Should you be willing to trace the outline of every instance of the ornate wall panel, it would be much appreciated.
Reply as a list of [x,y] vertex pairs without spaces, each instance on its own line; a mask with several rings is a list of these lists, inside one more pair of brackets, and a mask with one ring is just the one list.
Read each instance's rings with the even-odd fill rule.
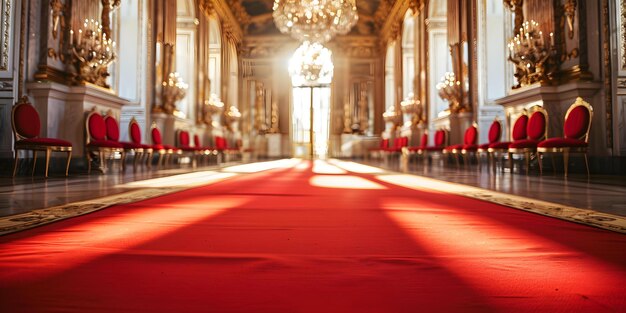
[[14,26],[14,15],[16,2],[13,0],[0,0],[1,11],[0,20],[0,78],[12,77],[12,61],[14,42],[13,32]]

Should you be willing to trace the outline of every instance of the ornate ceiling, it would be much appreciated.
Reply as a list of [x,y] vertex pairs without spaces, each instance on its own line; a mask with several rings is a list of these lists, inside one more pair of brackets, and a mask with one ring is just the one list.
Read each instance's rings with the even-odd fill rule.
[[[241,27],[250,35],[256,35],[275,34],[279,33],[278,29],[274,26],[272,15],[273,0],[233,0],[230,2],[239,2],[243,7],[248,16],[247,20],[248,24]],[[367,35],[375,34],[379,30],[381,25],[388,10],[396,0],[357,0],[357,6],[359,14],[359,23],[352,29],[352,34]]]

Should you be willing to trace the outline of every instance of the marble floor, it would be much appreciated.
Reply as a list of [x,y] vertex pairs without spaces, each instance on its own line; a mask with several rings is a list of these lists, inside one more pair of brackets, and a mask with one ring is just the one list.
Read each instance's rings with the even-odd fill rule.
[[[626,177],[618,176],[593,176],[589,178],[579,175],[571,175],[567,180],[561,175],[548,174],[540,177],[536,172],[529,175],[515,173],[511,174],[507,171],[494,171],[485,166],[481,167],[459,168],[453,165],[443,166],[437,162],[426,166],[420,162],[413,162],[404,168],[397,162],[385,162],[381,160],[369,160],[366,164],[383,167],[388,170],[423,176],[439,180],[456,183],[523,197],[545,201],[622,217],[626,217]],[[192,168],[188,166],[174,167],[166,169],[141,169],[135,172],[128,170],[124,172],[113,170],[106,174],[74,175],[67,178],[62,176],[53,176],[47,179],[40,176],[33,177],[24,175],[14,178],[0,177],[0,217],[7,217],[36,210],[133,192],[145,188],[145,185],[131,183],[151,179],[193,172],[216,172],[233,163]]]

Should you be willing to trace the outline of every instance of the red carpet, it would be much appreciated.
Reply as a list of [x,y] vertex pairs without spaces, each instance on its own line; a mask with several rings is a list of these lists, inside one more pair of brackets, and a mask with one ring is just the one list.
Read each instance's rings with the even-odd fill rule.
[[626,312],[626,236],[475,200],[442,193],[410,190],[380,181],[370,174],[314,174],[309,167],[297,166],[240,176],[215,184],[132,204],[115,206],[95,213],[0,238],[0,312]]

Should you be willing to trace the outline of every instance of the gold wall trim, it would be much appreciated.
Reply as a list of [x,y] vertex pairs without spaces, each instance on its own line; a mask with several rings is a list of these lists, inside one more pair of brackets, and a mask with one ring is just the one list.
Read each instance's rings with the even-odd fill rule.
[[2,19],[3,39],[1,52],[0,59],[0,70],[8,70],[9,62],[9,52],[10,47],[9,46],[10,32],[11,24],[10,26],[11,17],[11,13],[12,7],[11,0],[5,0],[4,3]]
[[[611,55],[611,46],[610,41],[611,31],[610,27],[611,23],[610,7],[609,0],[603,0],[602,5],[602,38],[603,36],[602,45],[604,72],[604,81],[605,97],[606,101],[605,105],[606,141],[607,148],[612,149],[614,145],[613,144],[613,95]],[[624,0],[622,0],[622,12],[624,11],[623,6]]]
[[620,26],[620,37],[621,45],[620,49],[621,67],[622,70],[626,70],[626,0],[621,0],[619,9],[620,13],[619,17],[620,17],[619,21],[620,23],[619,28]]

